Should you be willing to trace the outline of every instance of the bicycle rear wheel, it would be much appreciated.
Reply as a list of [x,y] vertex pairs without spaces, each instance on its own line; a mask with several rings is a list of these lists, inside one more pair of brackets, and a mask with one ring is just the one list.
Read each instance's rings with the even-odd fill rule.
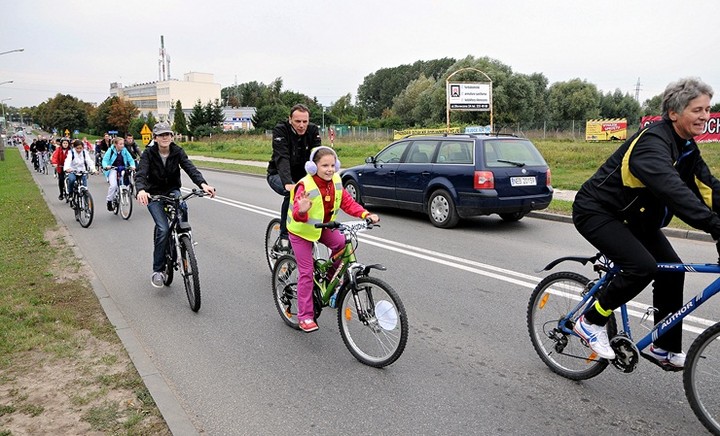
[[361,362],[367,365],[380,368],[390,364],[397,360],[403,352],[406,345],[408,334],[408,323],[405,309],[397,293],[390,285],[378,278],[366,276],[358,278],[356,292],[346,288],[339,297],[338,312],[338,324],[343,341],[351,354]]
[[297,301],[297,291],[298,271],[297,264],[294,257],[289,255],[282,255],[274,264],[271,285],[272,286],[273,298],[277,310],[284,322],[289,326],[295,329],[299,329],[297,314],[298,310]]
[[198,312],[201,305],[201,296],[199,275],[196,258],[191,240],[188,235],[180,235],[179,240],[181,263],[181,271],[188,300],[191,310]]
[[683,383],[687,399],[694,413],[706,428],[715,435],[720,435],[720,322],[710,327],[697,337],[689,349],[686,360],[683,377]]
[[85,190],[79,195],[79,221],[82,227],[86,228],[90,226],[92,222],[94,214],[94,202],[92,196],[89,191]]
[[124,220],[128,220],[132,213],[133,208],[133,204],[130,192],[128,189],[120,189],[119,202],[120,215]]
[[[602,372],[609,364],[608,360],[600,358],[575,334],[566,333],[559,325],[559,321],[566,317],[582,299],[582,294],[586,289],[590,279],[572,272],[558,272],[548,276],[540,282],[532,292],[527,311],[527,324],[532,345],[541,359],[553,372],[572,380],[582,380],[591,378]],[[611,316],[607,324],[608,336],[613,337],[617,331],[615,317]],[[578,312],[574,314],[564,327],[572,331],[574,321],[582,314]]]

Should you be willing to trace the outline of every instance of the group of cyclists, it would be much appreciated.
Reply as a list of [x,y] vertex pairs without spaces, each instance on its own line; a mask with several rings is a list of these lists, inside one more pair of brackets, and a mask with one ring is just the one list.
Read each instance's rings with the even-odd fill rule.
[[[666,315],[679,309],[682,302],[683,274],[670,275],[657,270],[656,262],[681,262],[661,230],[675,214],[694,227],[720,238],[720,181],[711,174],[693,137],[702,133],[709,116],[712,88],[695,77],[670,83],[662,96],[663,119],[640,130],[624,143],[580,189],[573,207],[574,224],[580,233],[619,267],[620,272],[607,288],[599,292],[598,302],[576,322],[573,330],[602,358],[615,359],[605,326],[609,315],[654,280],[655,321],[660,322]],[[344,190],[339,176],[340,162],[333,148],[322,146],[318,126],[309,122],[310,112],[306,105],[298,104],[291,108],[288,119],[277,124],[272,133],[272,156],[268,164],[267,181],[271,189],[282,196],[280,250],[293,251],[299,268],[298,289],[298,320],[303,331],[310,332],[319,329],[313,317],[312,280],[312,243],[318,240],[334,250],[342,249],[343,243],[329,230],[315,228],[314,224],[333,220],[339,210],[376,222],[380,219],[354,201]],[[52,161],[57,168],[61,200],[63,174],[67,172],[70,184],[74,183],[73,170],[83,168],[95,173],[96,163],[104,169],[106,177],[113,181],[112,167],[137,168],[135,178],[137,202],[147,207],[155,223],[151,285],[158,288],[164,286],[164,254],[169,235],[168,223],[161,204],[151,200],[153,195],[180,195],[182,168],[196,185],[212,198],[215,192],[181,147],[173,142],[174,133],[168,123],[160,122],[153,127],[154,143],[141,152],[131,136],[112,139],[108,134],[92,149],[86,140],[64,138],[47,141],[41,137],[28,147],[33,157],[54,150]],[[653,344],[650,353],[660,363],[681,368],[686,357],[681,346],[681,324],[670,334]],[[108,194],[110,200],[117,186],[111,182]]]

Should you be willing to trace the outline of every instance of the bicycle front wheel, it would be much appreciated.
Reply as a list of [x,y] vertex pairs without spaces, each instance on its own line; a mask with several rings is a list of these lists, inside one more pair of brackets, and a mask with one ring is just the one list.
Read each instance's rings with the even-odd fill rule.
[[[527,312],[527,324],[532,345],[541,359],[553,372],[572,380],[583,380],[596,376],[608,366],[608,361],[597,356],[578,336],[566,332],[562,327],[571,331],[575,322],[581,313],[572,314],[571,321],[567,321],[565,326],[559,326],[560,321],[566,317],[582,299],[582,295],[590,280],[582,275],[570,272],[558,272],[548,276],[539,283],[531,294]],[[616,333],[615,317],[610,317],[607,325],[609,338]]]
[[86,228],[90,226],[92,222],[94,214],[94,202],[92,196],[89,191],[85,190],[79,197],[79,221],[82,227]]
[[338,312],[338,324],[342,339],[351,354],[361,362],[367,365],[378,368],[386,366],[397,360],[403,352],[406,345],[408,334],[408,323],[405,309],[396,291],[385,282],[377,278],[367,276],[358,278],[356,290],[345,289],[339,297]]
[[175,239],[175,232],[173,231],[169,236],[166,248],[165,256],[166,260],[164,271],[165,276],[164,285],[169,287],[172,283],[174,278],[175,261],[177,257],[177,251]]
[[201,305],[201,296],[199,276],[194,248],[191,240],[188,235],[181,235],[179,239],[182,275],[187,296],[190,307],[194,312],[198,312]]
[[120,213],[121,217],[125,220],[129,219],[132,213],[133,208],[133,204],[130,192],[128,189],[121,189],[120,192],[119,205]]
[[299,325],[297,317],[298,308],[297,303],[297,292],[298,270],[296,261],[294,257],[289,255],[284,255],[277,259],[274,265],[271,286],[272,286],[273,298],[277,310],[284,322],[289,326],[295,329],[299,329]]
[[720,322],[710,327],[695,339],[688,352],[684,368],[683,381],[685,392],[690,406],[703,425],[713,434],[720,435],[720,373]]

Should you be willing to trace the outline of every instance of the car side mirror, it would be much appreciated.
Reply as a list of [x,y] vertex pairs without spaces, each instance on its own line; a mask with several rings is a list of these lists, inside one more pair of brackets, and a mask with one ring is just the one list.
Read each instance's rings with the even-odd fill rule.
[[365,163],[369,164],[373,164],[375,163],[375,159],[374,156],[370,156],[365,159]]

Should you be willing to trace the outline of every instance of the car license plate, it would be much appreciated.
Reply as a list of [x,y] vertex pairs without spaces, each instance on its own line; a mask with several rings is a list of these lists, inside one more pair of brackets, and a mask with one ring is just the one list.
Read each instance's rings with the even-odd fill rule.
[[536,186],[537,182],[535,177],[531,176],[527,177],[512,177],[510,178],[511,186],[515,187],[522,186]]

